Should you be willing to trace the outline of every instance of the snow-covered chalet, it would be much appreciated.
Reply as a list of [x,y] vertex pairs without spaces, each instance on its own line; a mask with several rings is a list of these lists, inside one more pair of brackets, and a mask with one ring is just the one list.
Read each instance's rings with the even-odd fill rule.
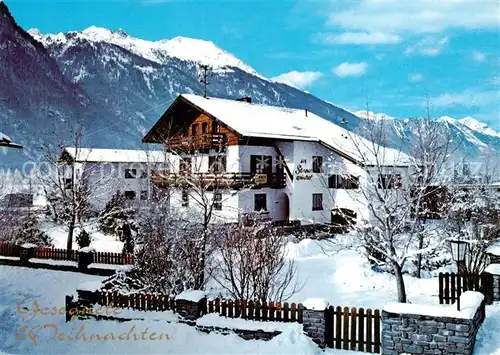
[[[252,103],[250,98],[233,100],[182,94],[171,105],[143,139],[143,143],[162,144],[171,155],[169,173],[155,175],[155,183],[171,191],[171,206],[183,210],[188,214],[196,211],[202,199],[213,201],[214,216],[230,222],[261,219],[287,223],[294,222],[303,225],[339,223],[348,216],[357,220],[370,218],[362,193],[367,169],[372,169],[370,153],[364,153],[362,147],[371,143],[339,126],[305,110],[271,106]],[[383,148],[386,165],[379,177],[379,187],[386,189],[401,187],[405,183],[408,169],[408,156],[394,149]]]
[[61,165],[64,181],[62,182],[67,189],[71,188],[73,182],[87,184],[91,191],[91,203],[98,209],[102,209],[112,196],[119,191],[128,199],[132,201],[138,201],[149,200],[153,193],[150,176],[150,170],[161,171],[167,168],[167,159],[164,151],[153,151],[122,149],[109,149],[74,147],[67,147],[62,149],[59,158]]

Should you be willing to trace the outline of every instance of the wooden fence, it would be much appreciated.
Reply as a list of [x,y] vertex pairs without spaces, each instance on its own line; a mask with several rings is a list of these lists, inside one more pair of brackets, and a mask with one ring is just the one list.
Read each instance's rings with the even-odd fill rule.
[[97,303],[104,306],[124,308],[129,308],[142,311],[160,311],[175,310],[175,300],[174,298],[164,294],[150,294],[140,293],[124,295],[117,292],[105,291],[101,291],[98,295]]
[[15,257],[19,257],[20,255],[20,249],[19,245],[17,245],[9,243],[0,243],[0,255],[4,256]]
[[41,259],[63,260],[74,261],[78,261],[78,251],[72,250],[69,256],[67,249],[62,249],[42,247],[39,247],[35,249],[34,257]]
[[[259,321],[294,322],[303,323],[303,312],[304,308],[302,304],[288,303],[263,302],[242,300],[226,300],[216,299],[207,301],[206,307],[203,311],[204,314],[211,313],[217,313],[224,317],[233,318],[240,318]],[[142,293],[122,295],[117,292],[105,291],[101,291],[98,295],[95,301],[102,306],[110,306],[122,308],[129,308],[142,311],[157,311],[176,310],[174,297],[164,294],[156,294]]]
[[380,311],[377,309],[373,311],[370,309],[342,307],[338,306],[336,308],[331,306],[326,310],[325,337],[326,345],[331,348],[349,350],[372,353],[380,353],[381,341],[381,331],[380,327],[381,321]]
[[276,302],[265,302],[241,300],[224,300],[217,299],[207,301],[207,313],[218,313],[224,317],[233,318],[240,318],[259,321],[293,322],[303,323],[303,312],[304,308],[302,304],[290,303],[286,302],[282,303]]
[[96,252],[94,255],[94,263],[111,264],[124,265],[129,264],[133,264],[133,255],[131,254],[114,253],[106,252]]
[[493,292],[493,279],[491,274],[484,273],[480,275],[469,275],[465,276],[454,273],[439,273],[439,304],[452,304],[459,298],[462,293],[469,290],[483,293],[485,297],[485,304],[492,304]]
[[[72,250],[69,255],[67,249],[60,249],[48,247],[37,247],[34,252],[34,258],[59,260],[78,261],[79,257],[78,258],[79,252],[76,250]],[[132,254],[101,252],[95,252],[94,255],[93,263],[109,264],[120,265],[133,264],[134,260]],[[21,249],[19,245],[8,243],[4,243],[0,242],[0,255],[14,257],[19,257]]]

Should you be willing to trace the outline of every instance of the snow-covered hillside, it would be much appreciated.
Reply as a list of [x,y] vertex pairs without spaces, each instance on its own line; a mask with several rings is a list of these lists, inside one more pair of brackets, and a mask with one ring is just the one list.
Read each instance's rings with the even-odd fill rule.
[[240,69],[253,75],[259,76],[255,70],[231,54],[216,46],[213,42],[179,36],[172,39],[164,39],[157,41],[149,41],[129,36],[124,30],[120,29],[114,31],[100,27],[92,26],[80,32],[73,32],[54,34],[43,34],[37,29],[31,29],[27,31],[35,38],[47,47],[54,45],[64,44],[70,47],[76,42],[83,39],[98,42],[105,42],[119,46],[139,56],[159,64],[164,64],[168,62],[170,58],[177,58],[181,60],[199,63],[211,66],[214,70],[221,70],[235,67]]
[[[130,36],[122,30],[114,31],[93,26],[83,31],[43,35],[37,29],[27,32],[17,25],[3,1],[0,5],[0,37],[6,47],[5,55],[0,56],[0,81],[6,85],[0,85],[0,121],[8,123],[8,131],[3,127],[4,132],[26,148],[21,152],[9,152],[0,162],[1,166],[19,164],[21,153],[34,160],[40,159],[40,146],[49,144],[55,147],[71,140],[71,131],[79,122],[85,126],[84,144],[100,148],[137,148],[141,146],[141,139],[179,94],[202,94],[199,64],[208,64],[214,68],[209,78],[208,96],[232,99],[250,96],[255,103],[304,109],[355,132],[367,118],[387,119],[386,145],[409,152],[414,131],[411,124],[413,119],[399,120],[378,113],[365,117],[363,111],[350,112],[296,88],[262,77],[253,68],[209,41],[180,37],[155,41],[148,41]],[[486,127],[469,119],[464,122],[436,120],[436,125],[445,125],[461,145],[458,152],[473,157],[482,155],[486,149],[500,150],[500,136]],[[24,70],[18,71],[20,62]]]

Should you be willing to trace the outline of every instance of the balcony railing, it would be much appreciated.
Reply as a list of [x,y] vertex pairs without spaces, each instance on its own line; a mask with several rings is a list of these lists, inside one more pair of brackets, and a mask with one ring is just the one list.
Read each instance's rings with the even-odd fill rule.
[[203,188],[208,190],[221,189],[235,189],[250,188],[254,189],[267,187],[272,188],[283,188],[286,186],[285,173],[260,174],[244,173],[181,173],[170,173],[152,172],[152,182],[159,187],[183,187],[187,188],[195,186],[198,188]]
[[166,144],[168,148],[172,150],[183,151],[191,151],[203,149],[218,149],[224,146],[227,142],[225,134],[219,133],[213,134],[205,134],[193,136],[188,136],[172,137],[167,140]]

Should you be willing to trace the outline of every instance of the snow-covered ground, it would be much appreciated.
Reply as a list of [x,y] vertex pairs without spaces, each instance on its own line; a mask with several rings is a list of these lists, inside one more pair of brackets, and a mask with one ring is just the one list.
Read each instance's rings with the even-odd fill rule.
[[[318,241],[306,239],[296,243],[289,242],[287,246],[288,257],[294,259],[297,267],[297,279],[300,290],[290,298],[290,301],[298,303],[302,302],[308,298],[325,298],[330,305],[339,306],[374,308],[382,309],[385,303],[397,302],[396,284],[393,276],[386,273],[378,272],[371,269],[366,259],[353,250],[342,250],[334,252],[331,244],[327,241]],[[418,279],[405,274],[405,281],[409,302],[414,303],[438,304],[438,278]],[[213,297],[218,295],[219,289],[215,287],[208,292]]]
[[[121,323],[109,321],[76,321],[65,323],[63,315],[38,315],[31,319],[35,299],[43,307],[64,307],[64,295],[74,293],[78,285],[104,279],[103,277],[67,272],[0,266],[0,339],[5,339],[0,345],[0,353],[144,353],[146,348],[149,353],[211,353],[314,354],[319,353],[315,345],[303,335],[299,325],[276,325],[283,333],[270,341],[245,341],[235,335],[204,334],[189,326],[177,323],[175,315],[169,312],[155,313],[123,311],[122,317],[145,319]],[[328,256],[322,251],[328,246],[312,240],[304,240],[299,243],[289,243],[287,247],[289,257],[295,260],[298,267],[299,281],[304,287],[290,299],[295,302],[303,302],[307,299],[325,298],[331,305],[351,306],[382,309],[384,305],[397,301],[394,279],[389,275],[373,271],[367,264],[365,260],[353,251],[343,250]],[[500,303],[487,307],[487,318],[478,335],[475,353],[500,355]],[[99,341],[67,340],[68,335],[74,335],[82,325],[86,334],[118,334],[127,333],[135,326],[134,332],[138,334],[147,328],[149,333],[168,334],[169,340],[138,341]],[[420,279],[405,276],[409,301],[413,303],[438,304],[437,291],[438,282],[436,278]],[[36,335],[37,345],[26,335],[32,326],[50,324]],[[55,340],[53,334],[56,329],[58,334],[65,333],[64,340]],[[213,322],[220,324],[220,320],[213,319],[213,315],[204,319],[204,323]],[[22,326],[28,326],[21,337],[17,336]],[[348,353],[330,349],[326,352],[335,354]]]
[[[93,224],[84,227],[88,233],[89,232],[92,238],[91,246],[97,251],[120,253],[122,252],[123,242],[119,241],[115,236],[104,234],[98,230],[97,225]],[[47,233],[52,239],[53,244],[55,248],[59,248],[66,249],[66,244],[68,232],[67,228],[61,225],[57,225],[49,222],[44,222],[40,228]],[[78,227],[74,232],[73,249],[78,251],[78,246],[76,242],[76,237],[80,231]]]
[[[283,324],[281,328],[282,334],[269,341],[246,341],[235,335],[206,334],[198,331],[192,327],[174,322],[170,323],[163,319],[155,320],[151,317],[143,321],[133,321],[120,323],[112,321],[76,320],[65,324],[64,315],[34,315],[34,300],[38,301],[39,307],[56,308],[64,307],[64,296],[73,292],[80,282],[99,280],[99,277],[67,272],[0,266],[0,328],[0,353],[15,354],[37,353],[52,354],[72,353],[79,354],[101,353],[105,354],[141,354],[146,353],[204,354],[208,353],[229,354],[319,354],[320,352],[311,340],[302,333],[301,326],[297,324]],[[116,335],[116,340],[90,340],[91,333],[111,337],[110,332]],[[156,339],[163,333],[162,340],[142,340],[142,332],[147,330],[147,339],[154,331]],[[78,330],[83,326],[82,334],[88,335],[85,341],[81,336],[78,340],[69,340],[68,336],[76,337]],[[118,335],[130,333],[130,340],[118,340]],[[32,333],[32,338],[27,336],[33,326],[36,330],[45,325],[44,329]],[[134,340],[134,333],[139,337]],[[60,338],[53,335],[57,333]]]

